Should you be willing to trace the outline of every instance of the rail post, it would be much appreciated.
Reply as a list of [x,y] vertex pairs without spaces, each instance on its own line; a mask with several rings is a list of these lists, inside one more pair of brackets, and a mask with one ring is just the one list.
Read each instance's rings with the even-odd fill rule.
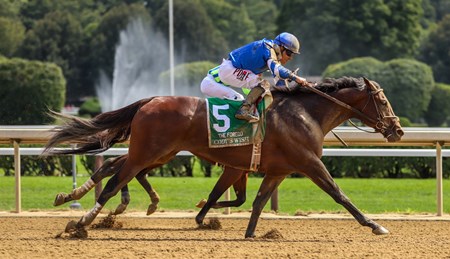
[[436,181],[437,185],[436,189],[437,195],[437,216],[442,216],[443,214],[443,180],[442,152],[442,147],[443,143],[438,141],[437,143],[436,141]]
[[21,160],[19,142],[21,140],[13,140],[14,150],[14,158],[15,178],[15,184],[16,204],[16,213],[20,213],[21,211]]
[[[76,155],[72,155],[72,173],[73,185],[73,189],[76,189],[77,187],[76,177],[77,177],[76,159]],[[74,200],[70,206],[71,209],[81,209],[81,204],[76,200]],[[76,147],[76,144],[75,144],[71,146],[74,148]]]

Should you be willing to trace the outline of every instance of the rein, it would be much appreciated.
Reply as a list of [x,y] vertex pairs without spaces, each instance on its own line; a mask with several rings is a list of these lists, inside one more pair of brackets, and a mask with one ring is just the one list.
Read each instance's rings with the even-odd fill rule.
[[379,121],[372,119],[362,112],[347,104],[329,95],[320,91],[309,84],[307,84],[306,87],[307,87],[312,91],[317,94],[347,109],[359,115],[369,121],[375,124],[377,124]]

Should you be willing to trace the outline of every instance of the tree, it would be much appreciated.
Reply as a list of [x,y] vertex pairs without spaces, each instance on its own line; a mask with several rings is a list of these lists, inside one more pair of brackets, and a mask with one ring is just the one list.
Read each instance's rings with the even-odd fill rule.
[[432,97],[427,110],[425,114],[425,119],[429,126],[434,127],[439,127],[449,119],[450,119],[450,85],[442,84],[438,82],[432,92]]
[[[237,3],[233,4],[225,1],[201,0],[201,2],[204,7],[207,14],[212,22],[213,27],[216,28],[216,33],[220,34],[224,41],[222,52],[224,57],[231,50],[254,40],[256,36],[256,24],[249,16],[246,5],[243,3]],[[210,59],[208,60],[221,60],[219,59]],[[208,42],[204,43],[208,45]]]
[[384,63],[372,58],[357,58],[331,65],[324,71],[323,77],[332,77],[351,76],[356,77],[365,76],[378,82],[384,90],[398,116],[405,116],[412,121],[417,122],[421,119],[428,107],[431,97],[431,93],[435,84],[432,72],[430,67],[423,63],[415,60],[407,59],[395,59]]
[[60,67],[51,63],[45,63],[37,61],[28,61],[20,59],[13,59],[0,61],[0,102],[3,107],[7,107],[7,109],[0,109],[0,125],[38,125],[52,123],[55,121],[46,114],[49,108],[58,112],[63,106],[65,99],[65,80]]
[[[182,58],[182,62],[188,62],[202,60],[218,61],[227,54],[226,49],[226,41],[220,31],[214,27],[211,19],[208,15],[204,7],[199,0],[175,0],[174,3],[174,26],[174,36],[175,50]],[[168,33],[169,25],[167,14],[168,14],[168,5],[166,2],[161,9],[157,12],[154,18],[156,27],[163,33]]]
[[323,78],[329,77],[333,77],[337,78],[345,76],[360,77],[365,77],[371,79],[376,78],[378,73],[385,67],[384,63],[372,57],[362,57],[360,58],[356,58],[345,61],[338,63],[329,65],[322,74]]
[[364,0],[360,1],[346,0],[337,1],[319,0],[294,0],[292,1],[284,1],[277,22],[279,30],[290,31],[299,37],[302,44],[301,63],[306,74],[320,74],[327,65],[360,56],[372,56],[381,60],[387,60],[400,57],[411,57],[418,47],[421,33],[420,23],[422,16],[421,0],[404,0],[382,1]]
[[439,21],[443,19],[447,14],[450,14],[450,1],[446,0],[429,0],[431,4],[432,6],[433,4],[436,14],[436,20]]
[[82,33],[80,24],[74,16],[67,12],[58,11],[47,14],[42,20],[37,21],[32,30],[28,31],[25,39],[19,53],[22,58],[33,60],[47,61],[55,63],[62,68],[64,75],[67,80],[67,94],[69,97],[80,96],[83,92],[83,85],[79,84],[80,74],[80,69],[78,65],[82,40]]
[[430,65],[432,68],[436,82],[440,82],[450,84],[450,19],[450,15],[447,15],[438,25],[434,31],[429,34],[428,40],[426,40],[421,48],[419,58],[422,61]]
[[[197,62],[185,63],[178,65],[174,67],[174,80],[176,86],[182,87],[182,89],[177,89],[177,95],[185,95],[202,96],[199,85],[210,69],[220,64],[214,63],[207,61],[199,61]],[[159,79],[160,83],[168,82],[169,80],[170,71],[168,70],[160,74]]]
[[[88,51],[91,53],[90,58],[92,62],[89,66],[97,71],[91,75],[94,79],[98,78],[98,71],[100,69],[106,72],[109,78],[112,78],[114,69],[114,60],[116,47],[119,42],[119,35],[133,19],[140,18],[149,23],[152,20],[145,8],[142,4],[134,4],[130,5],[122,4],[114,7],[104,14],[99,24],[93,31],[89,44],[91,46]],[[93,85],[91,90],[94,90]]]
[[[36,0],[30,1],[26,0],[20,2],[20,16],[22,21],[28,30],[34,27],[36,21],[38,21],[42,19],[49,13],[57,11],[68,12],[77,17],[80,23],[82,24],[86,21],[90,20],[90,14],[94,12],[104,13],[107,8],[109,8],[109,3],[104,2],[111,2],[107,0],[97,1],[99,0],[67,0],[63,1],[57,0]],[[118,1],[122,2],[121,0]]]
[[20,20],[10,19],[11,18],[0,17],[0,53],[8,57],[12,57],[15,52],[17,48],[22,42],[25,37],[25,29]]
[[247,7],[248,17],[254,22],[256,26],[256,39],[265,38],[269,38],[274,37],[277,32],[276,20],[279,14],[278,9],[274,2],[269,0],[246,0],[242,2],[244,2]]
[[413,122],[417,122],[421,119],[428,107],[428,105],[431,99],[431,92],[435,85],[431,68],[425,64],[415,60],[401,59],[395,59],[385,63],[385,68],[379,73],[379,77],[376,79],[386,90],[386,94],[391,102],[397,115],[407,117]]
[[15,18],[17,18],[20,6],[20,1],[2,0],[0,0],[0,17]]

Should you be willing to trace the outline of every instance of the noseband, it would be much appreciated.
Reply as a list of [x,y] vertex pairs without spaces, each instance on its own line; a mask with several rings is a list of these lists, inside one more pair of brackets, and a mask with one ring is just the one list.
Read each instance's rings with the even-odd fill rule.
[[[380,87],[379,89],[373,90],[369,90],[368,89],[370,98],[368,98],[367,102],[363,109],[362,108],[361,112],[364,116],[363,117],[368,120],[369,120],[375,124],[375,130],[376,131],[369,131],[362,129],[357,126],[350,120],[349,121],[352,125],[361,130],[370,133],[374,133],[378,132],[376,130],[378,130],[384,135],[386,131],[388,131],[392,132],[395,125],[394,125],[390,128],[387,127],[384,121],[387,119],[395,119],[399,120],[398,116],[392,115],[394,116],[387,116],[382,113],[378,103],[375,99],[375,96],[379,94],[379,93],[384,91]],[[370,101],[371,99],[373,103],[377,113],[377,119],[375,120],[368,117],[364,112],[365,108],[366,108]],[[389,137],[389,135],[384,137]]]

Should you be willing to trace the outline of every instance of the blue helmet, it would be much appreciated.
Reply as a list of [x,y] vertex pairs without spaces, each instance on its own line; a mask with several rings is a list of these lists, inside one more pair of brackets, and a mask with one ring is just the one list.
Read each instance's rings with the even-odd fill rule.
[[297,38],[292,34],[285,32],[282,33],[275,37],[274,42],[276,44],[280,46],[282,46],[296,54],[299,54],[300,48],[300,44]]

